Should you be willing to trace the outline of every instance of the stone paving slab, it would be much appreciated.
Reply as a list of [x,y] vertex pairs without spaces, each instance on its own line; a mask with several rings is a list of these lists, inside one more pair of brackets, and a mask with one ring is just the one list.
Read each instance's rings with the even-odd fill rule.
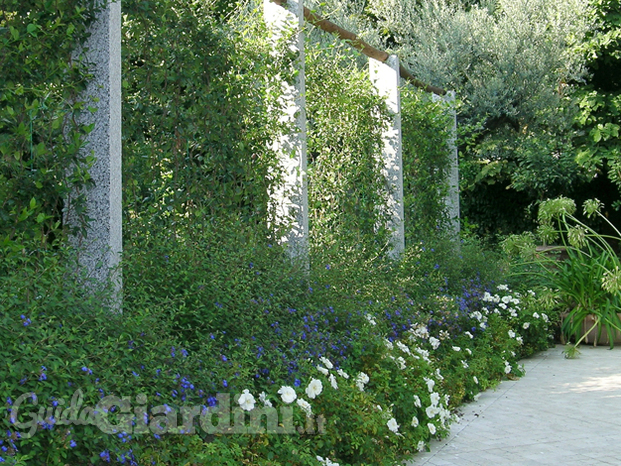
[[606,347],[581,346],[581,356],[572,360],[563,358],[561,345],[521,362],[527,374],[519,380],[501,382],[496,389],[484,392],[477,401],[463,406],[460,412],[460,420],[452,425],[449,436],[444,441],[433,441],[430,446],[431,451],[418,454],[413,460],[406,462],[405,466],[485,466],[489,465],[534,466],[550,466],[621,465],[621,347],[610,350]]

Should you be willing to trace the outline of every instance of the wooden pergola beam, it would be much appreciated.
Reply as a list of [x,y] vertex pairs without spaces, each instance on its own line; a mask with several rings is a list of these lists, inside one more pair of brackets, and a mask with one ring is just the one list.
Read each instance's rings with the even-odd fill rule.
[[[304,7],[304,17],[308,22],[324,31],[337,35],[341,39],[347,41],[355,48],[368,57],[373,58],[384,63],[388,59],[389,54],[374,47],[362,40],[355,34],[342,28],[328,20],[321,17]],[[400,65],[400,76],[405,79],[415,86],[425,91],[439,95],[446,95],[447,91],[441,88],[427,84],[415,77],[402,65]],[[278,5],[283,6],[287,3],[287,0],[270,0]]]

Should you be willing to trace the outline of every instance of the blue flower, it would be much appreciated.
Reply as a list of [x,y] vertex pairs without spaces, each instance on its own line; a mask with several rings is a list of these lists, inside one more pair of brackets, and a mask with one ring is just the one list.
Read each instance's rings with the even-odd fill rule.
[[71,440],[70,443],[70,447],[73,448],[77,446],[77,442],[76,444],[75,440]]

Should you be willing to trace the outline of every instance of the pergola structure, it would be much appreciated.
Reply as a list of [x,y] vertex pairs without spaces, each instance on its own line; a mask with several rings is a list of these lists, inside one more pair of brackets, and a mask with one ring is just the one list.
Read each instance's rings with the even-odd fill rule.
[[[446,202],[452,224],[451,228],[456,236],[459,230],[459,207],[455,110],[451,104],[454,100],[455,93],[424,83],[412,75],[399,61],[398,57],[377,49],[350,32],[323,18],[303,6],[303,0],[264,0],[264,18],[275,37],[280,37],[284,30],[293,31],[288,48],[298,54],[294,61],[295,83],[282,82],[283,98],[287,110],[282,120],[295,130],[282,135],[275,148],[280,158],[280,164],[285,180],[272,199],[276,214],[276,225],[289,225],[288,234],[281,239],[288,244],[291,255],[305,259],[308,247],[308,209],[306,167],[306,129],[304,67],[304,20],[325,31],[336,35],[369,57],[370,77],[379,94],[385,98],[393,117],[391,126],[383,132],[382,172],[386,181],[385,204],[383,208],[389,219],[387,227],[391,233],[391,248],[388,254],[396,260],[405,249],[403,191],[401,117],[399,85],[401,78],[447,102],[453,114],[453,138],[449,141],[451,160],[449,178],[449,193]],[[288,223],[292,218],[293,224]]]
[[[296,79],[294,83],[282,82],[284,103],[287,110],[281,117],[295,129],[291,133],[282,135],[275,143],[283,172],[283,183],[274,195],[272,201],[277,213],[275,223],[288,226],[288,233],[281,239],[288,244],[291,256],[303,259],[308,255],[308,206],[306,178],[306,131],[304,65],[304,20],[325,31],[335,34],[369,57],[370,63],[370,78],[394,115],[392,125],[384,132],[383,171],[387,184],[386,203],[390,219],[388,227],[392,232],[391,257],[398,258],[404,248],[404,227],[399,82],[401,78],[450,102],[455,94],[421,82],[400,64],[397,57],[376,49],[356,36],[305,8],[301,0],[264,0],[264,16],[274,35],[279,36],[285,29],[294,30],[289,46],[298,53],[294,62]],[[98,0],[103,3],[98,18],[91,27],[90,36],[84,47],[87,61],[93,64],[93,78],[83,96],[83,100],[93,102],[98,112],[83,114],[82,124],[93,124],[94,129],[86,138],[84,150],[94,153],[96,161],[89,171],[95,185],[85,193],[87,214],[90,219],[86,237],[78,236],[71,238],[76,248],[81,269],[90,277],[102,283],[111,275],[117,291],[118,303],[112,305],[120,309],[122,278],[119,265],[122,250],[121,151],[121,0]],[[454,223],[453,229],[456,234],[459,227],[459,203],[457,181],[457,149],[453,138],[451,152],[450,194],[447,199],[447,206]],[[75,225],[76,218],[69,195],[65,217],[68,224]]]

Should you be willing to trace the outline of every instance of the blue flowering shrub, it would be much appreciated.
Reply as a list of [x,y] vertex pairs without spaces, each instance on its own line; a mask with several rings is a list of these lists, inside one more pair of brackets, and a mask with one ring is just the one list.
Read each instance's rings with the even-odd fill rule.
[[502,268],[470,274],[472,252],[466,247],[453,253],[432,242],[411,246],[397,264],[368,254],[312,254],[310,272],[290,261],[265,231],[229,220],[177,230],[175,237],[156,231],[134,231],[124,254],[124,312],[115,313],[106,308],[107,292],[87,293],[73,281],[69,260],[62,249],[43,251],[37,256],[4,255],[0,291],[0,330],[2,334],[0,463],[32,465],[165,465],[186,464],[319,465],[391,465],[426,448],[430,439],[446,434],[456,407],[504,378],[521,375],[518,359],[549,345],[550,321],[539,298],[526,290],[516,291],[501,282]]

